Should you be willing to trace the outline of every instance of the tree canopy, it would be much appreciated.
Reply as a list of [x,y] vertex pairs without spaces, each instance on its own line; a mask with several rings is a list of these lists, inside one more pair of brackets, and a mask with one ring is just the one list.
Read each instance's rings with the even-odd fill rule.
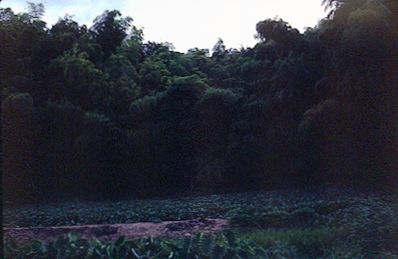
[[[15,13],[10,9],[0,9],[0,83],[2,90],[2,123],[4,193],[6,198],[22,202],[47,199],[51,191],[53,198],[95,198],[148,197],[186,193],[206,193],[305,186],[329,185],[392,190],[397,187],[397,132],[398,96],[397,89],[398,4],[392,0],[329,0],[323,2],[330,14],[315,26],[302,33],[281,19],[268,19],[257,22],[256,46],[238,49],[227,48],[221,38],[217,41],[212,50],[193,48],[185,53],[176,52],[171,43],[145,41],[143,31],[135,26],[131,17],[125,17],[119,10],[107,10],[97,17],[90,28],[73,20],[73,16],[65,16],[49,28],[42,19],[45,9],[44,5],[29,3],[27,13]],[[24,192],[12,191],[23,188]]]

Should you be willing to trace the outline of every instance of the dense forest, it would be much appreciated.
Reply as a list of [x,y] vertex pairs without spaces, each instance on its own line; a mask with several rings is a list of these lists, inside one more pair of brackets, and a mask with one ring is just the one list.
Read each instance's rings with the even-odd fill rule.
[[173,44],[145,41],[143,31],[135,26],[131,17],[125,17],[117,10],[106,10],[94,20],[91,27],[79,24],[70,16],[65,16],[49,28],[42,19],[45,7],[41,4],[29,4],[28,12],[15,14],[10,8],[0,8],[0,83],[2,91],[2,153],[3,195],[6,200],[21,203],[65,199],[118,199],[134,197],[144,198],[175,195],[322,186],[342,186],[378,190],[393,190],[398,184],[398,81],[398,2],[394,0],[327,0],[323,3],[330,13],[316,27],[300,32],[281,19],[266,19],[255,24],[257,43],[253,48],[228,49],[220,38],[212,50],[193,48],[185,53],[174,51]]

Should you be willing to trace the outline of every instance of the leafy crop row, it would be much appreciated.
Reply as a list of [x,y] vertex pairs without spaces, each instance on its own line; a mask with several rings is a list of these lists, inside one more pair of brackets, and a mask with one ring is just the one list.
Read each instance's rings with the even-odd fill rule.
[[[331,189],[320,192],[309,192],[299,191],[246,193],[225,195],[218,195],[162,200],[137,200],[113,202],[86,202],[40,205],[16,208],[5,208],[4,213],[4,222],[7,227],[26,226],[72,225],[107,223],[130,223],[144,221],[181,220],[199,218],[219,218],[228,219],[240,238],[246,242],[256,241],[263,248],[277,247],[281,244],[288,244],[282,251],[293,249],[306,258],[313,256],[317,257],[330,255],[335,258],[355,258],[357,254],[367,258],[375,258],[382,255],[382,258],[394,258],[398,253],[398,246],[396,240],[398,233],[398,205],[396,196],[392,195],[365,194]],[[151,242],[161,247],[167,247],[182,246],[181,241],[152,240]],[[136,240],[126,242],[132,246],[146,241]],[[216,243],[224,239],[216,235],[210,238]],[[51,249],[51,244],[45,245],[43,249]],[[173,253],[177,256],[175,250],[165,250]],[[101,243],[98,247],[109,246]],[[144,251],[137,248],[137,253]],[[88,244],[95,241],[84,241]],[[18,251],[29,251],[18,248]],[[193,244],[197,241],[192,240]]]
[[188,237],[178,240],[163,240],[148,238],[137,240],[126,240],[122,237],[112,243],[103,243],[97,240],[91,240],[81,239],[78,235],[70,234],[66,237],[62,237],[53,242],[47,244],[36,241],[32,242],[29,246],[21,247],[9,241],[6,245],[6,251],[5,258],[93,258],[135,258],[139,259],[160,258],[209,258],[213,259],[256,258],[292,258],[296,256],[296,252],[294,248],[279,243],[268,247],[261,247],[255,243],[239,239],[230,231],[226,231],[217,235],[209,235],[199,234],[193,237]]
[[[172,220],[184,220],[202,218],[224,218],[241,227],[285,227],[331,225],[336,226],[350,224],[352,217],[364,218],[378,215],[388,222],[398,210],[398,206],[393,202],[396,198],[374,195],[367,195],[330,189],[316,192],[292,191],[265,192],[207,196],[158,200],[140,200],[97,202],[73,202],[57,204],[34,205],[17,208],[4,208],[4,227],[54,226],[69,225],[156,222]],[[367,211],[373,212],[372,215],[364,213]]]

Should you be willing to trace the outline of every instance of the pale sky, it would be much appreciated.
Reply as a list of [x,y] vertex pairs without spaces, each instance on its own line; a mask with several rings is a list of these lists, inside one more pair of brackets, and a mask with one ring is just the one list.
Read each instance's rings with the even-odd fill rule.
[[[125,16],[131,16],[134,20],[133,24],[139,28],[143,28],[145,40],[160,42],[171,42],[177,50],[183,52],[194,47],[212,49],[218,38],[222,38],[227,48],[251,47],[258,41],[254,39],[256,23],[265,19],[277,17],[289,22],[291,26],[303,31],[305,27],[314,27],[318,21],[326,16],[324,8],[321,4],[322,0],[305,0],[301,1],[293,0],[29,0],[35,3],[44,3],[46,10],[44,19],[49,26],[55,23],[58,19],[66,14],[74,15],[74,19],[81,24],[91,25],[94,18],[102,13],[106,9],[110,10],[117,9]],[[0,7],[10,7],[16,12],[26,11],[26,0],[4,0],[0,2]]]

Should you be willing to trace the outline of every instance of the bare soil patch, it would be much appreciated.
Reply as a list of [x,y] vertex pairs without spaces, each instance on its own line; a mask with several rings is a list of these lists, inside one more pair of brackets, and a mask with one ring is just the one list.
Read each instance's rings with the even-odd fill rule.
[[124,236],[128,239],[134,239],[146,237],[164,237],[168,238],[186,236],[190,236],[198,232],[209,233],[216,232],[228,227],[228,221],[223,219],[206,219],[204,220],[165,221],[158,223],[144,222],[140,223],[122,224],[87,225],[76,226],[42,227],[20,228],[5,228],[3,229],[5,237],[14,239],[18,243],[24,243],[34,240],[38,240],[46,242],[52,241],[59,237],[72,232],[80,234],[81,237],[89,239],[97,239],[103,241],[115,241],[119,236]]

